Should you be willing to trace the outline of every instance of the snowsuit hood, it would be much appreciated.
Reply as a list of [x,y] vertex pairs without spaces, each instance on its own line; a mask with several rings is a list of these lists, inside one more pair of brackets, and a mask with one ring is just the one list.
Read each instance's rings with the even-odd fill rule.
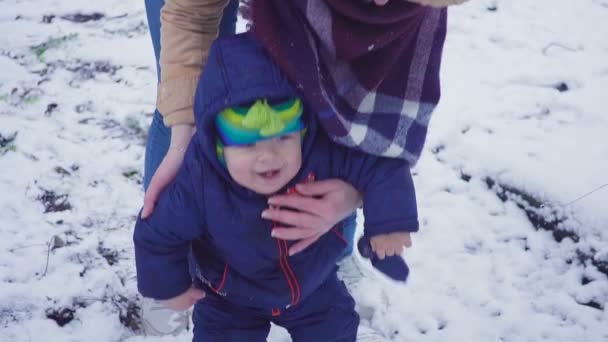
[[[252,36],[249,32],[215,41],[211,48],[205,70],[200,79],[195,95],[194,107],[196,128],[196,134],[195,139],[199,142],[205,157],[223,177],[225,181],[234,183],[227,171],[224,164],[218,161],[216,150],[216,141],[218,134],[215,122],[216,117],[223,109],[252,102],[258,99],[284,99],[298,96],[296,91],[282,74],[276,65]],[[303,120],[307,129],[307,136],[314,136],[317,128],[304,107]],[[306,158],[306,151],[310,150],[310,139],[304,139],[303,144],[303,152],[302,157]]]

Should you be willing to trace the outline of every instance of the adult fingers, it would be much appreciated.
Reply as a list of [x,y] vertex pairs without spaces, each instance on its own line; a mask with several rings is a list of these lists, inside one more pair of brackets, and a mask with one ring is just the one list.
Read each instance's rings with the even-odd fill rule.
[[301,212],[296,212],[288,210],[276,209],[267,209],[262,212],[262,218],[269,220],[275,221],[287,226],[304,227],[316,227],[323,228],[325,225],[322,218],[309,213]]
[[145,219],[146,218],[153,212],[156,201],[158,197],[158,193],[149,191],[147,191],[144,198],[144,203],[143,208],[141,214],[141,218]]
[[168,174],[163,173],[160,167],[152,178],[149,186],[145,194],[144,199],[144,205],[142,211],[142,218],[146,218],[152,213],[159,195],[168,182],[169,176]]
[[303,195],[313,197],[319,202],[313,202],[314,207],[312,208],[313,212],[322,217],[328,222],[332,222],[336,223],[341,220],[358,207],[361,203],[361,195],[352,185],[339,179],[330,179],[326,180],[311,183],[297,185],[297,189]]
[[[144,197],[144,206],[142,210],[142,218],[146,218],[152,213],[159,195],[169,182],[171,182],[176,175],[179,164],[176,166],[172,164],[178,163],[167,156],[166,156],[161,163],[152,178]],[[180,165],[181,161],[179,161]]]
[[157,201],[158,197],[165,187],[175,178],[184,158],[184,152],[180,150],[175,150],[177,151],[170,150],[163,159],[152,178],[145,195],[144,200],[144,207],[142,211],[142,218],[145,218],[151,214]]
[[298,210],[302,212],[313,213],[319,212],[321,204],[320,204],[319,200],[311,197],[302,196],[297,194],[292,194],[290,195],[278,195],[270,197],[268,201],[269,204],[272,205],[294,209]]
[[296,188],[299,193],[306,196],[322,196],[335,190],[339,189],[343,181],[336,179],[329,179],[309,183],[297,184]]
[[154,207],[159,195],[162,191],[175,177],[183,161],[187,145],[196,131],[196,129],[193,125],[185,124],[171,126],[171,140],[168,152],[163,159],[152,178],[144,198],[144,207],[142,210],[142,218],[145,218],[153,212]]
[[299,240],[309,238],[315,236],[319,234],[319,229],[312,228],[292,227],[288,228],[286,227],[274,227],[271,232],[272,237],[284,240]]
[[322,234],[318,234],[316,235],[311,237],[300,241],[291,246],[289,250],[289,255],[291,256],[300,252],[304,250],[317,241]]

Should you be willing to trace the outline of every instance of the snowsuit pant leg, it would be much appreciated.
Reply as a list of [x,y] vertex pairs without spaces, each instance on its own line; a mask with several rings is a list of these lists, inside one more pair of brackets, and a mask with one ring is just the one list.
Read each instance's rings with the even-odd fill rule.
[[249,309],[241,308],[227,301],[207,288],[205,289],[207,296],[195,304],[192,318],[194,324],[193,335],[193,342],[240,342],[244,341],[259,342],[265,342],[270,329],[270,319],[265,315],[261,314]]
[[279,316],[272,316],[270,309],[266,310],[243,308],[229,302],[206,287],[207,296],[195,305],[193,314],[194,330],[193,342],[237,342],[246,341],[250,342],[266,341],[270,328],[270,321],[287,329],[294,342],[322,341],[327,342],[355,342],[359,321],[359,317],[355,310],[355,302],[348,292],[343,282],[338,280],[334,272],[325,283],[310,296],[295,306],[282,312]]
[[299,305],[273,320],[274,323],[287,329],[291,336],[293,342],[323,341],[328,342],[355,342],[359,323],[359,316],[355,310],[355,303],[343,282],[338,280],[335,272],[321,287]]

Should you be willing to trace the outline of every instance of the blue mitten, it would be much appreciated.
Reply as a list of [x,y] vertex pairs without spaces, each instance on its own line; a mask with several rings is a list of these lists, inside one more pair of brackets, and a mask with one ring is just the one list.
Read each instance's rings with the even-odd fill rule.
[[381,272],[394,280],[406,282],[409,273],[409,269],[406,263],[402,257],[398,255],[385,257],[383,260],[379,259],[376,254],[372,249],[369,238],[364,236],[359,239],[357,246],[360,253],[364,258],[370,259],[373,266]]

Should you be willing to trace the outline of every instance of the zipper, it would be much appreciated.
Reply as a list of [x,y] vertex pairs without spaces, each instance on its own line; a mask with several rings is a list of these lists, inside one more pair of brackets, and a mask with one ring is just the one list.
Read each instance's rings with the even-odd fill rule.
[[[281,269],[290,289],[291,299],[289,306],[293,306],[299,302],[301,295],[299,283],[294,273],[290,266],[288,259],[288,246],[286,241],[275,238],[278,247],[279,253],[279,262]],[[273,227],[276,225],[273,223]]]
[[[287,241],[274,238],[277,243],[279,254],[279,263],[289,287],[291,296],[291,303],[286,307],[291,307],[299,302],[301,298],[301,291],[299,283],[289,263],[288,258],[289,254],[288,253],[289,248]],[[304,179],[303,183],[313,182],[315,179],[315,174],[311,171]],[[286,190],[286,194],[292,194],[297,192],[295,186]],[[274,229],[277,225],[277,222],[272,221],[272,226]],[[277,311],[277,316],[281,311]],[[273,310],[273,315],[276,313]]]

